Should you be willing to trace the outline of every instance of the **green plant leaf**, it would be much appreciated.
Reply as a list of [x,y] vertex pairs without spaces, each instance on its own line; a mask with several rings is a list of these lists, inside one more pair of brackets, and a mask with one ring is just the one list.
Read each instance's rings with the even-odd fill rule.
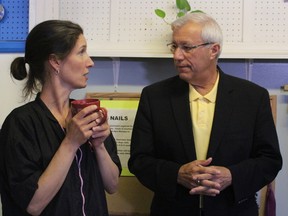
[[186,12],[191,10],[191,8],[189,2],[186,0],[176,0],[176,7],[180,10],[186,10]]
[[199,12],[200,13],[205,13],[203,11],[199,10],[194,10],[189,13],[195,13]]
[[159,17],[164,19],[166,15],[166,14],[163,10],[159,9],[155,9],[155,14]]
[[177,13],[177,17],[179,18],[185,15],[187,13],[185,13],[181,11]]
[[191,9],[189,2],[186,0],[184,0],[185,9],[186,11],[190,11]]
[[186,0],[176,0],[176,7],[180,10],[184,10],[185,9],[185,5],[187,5],[184,3],[188,1]]

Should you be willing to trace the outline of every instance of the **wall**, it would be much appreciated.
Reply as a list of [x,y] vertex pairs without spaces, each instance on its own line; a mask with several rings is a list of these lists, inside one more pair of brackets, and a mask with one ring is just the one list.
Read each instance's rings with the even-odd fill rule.
[[[225,72],[242,78],[250,80],[268,89],[271,94],[277,95],[277,129],[279,137],[280,145],[284,160],[283,168],[277,177],[276,182],[276,186],[277,216],[286,216],[288,211],[287,201],[288,197],[287,178],[288,180],[287,168],[288,148],[287,144],[288,136],[288,93],[280,91],[280,86],[288,83],[288,60],[259,60],[229,59],[220,59],[220,65]],[[143,87],[151,83],[158,81],[176,74],[172,60],[168,58],[120,58],[119,78],[112,69],[114,65],[111,58],[94,58],[95,65],[90,71],[89,79],[87,88],[73,92],[72,97],[77,98],[84,98],[86,92],[107,92],[116,90],[119,92],[140,92]],[[9,54],[0,54],[1,75],[0,84],[1,88],[0,101],[1,99],[0,125],[1,126],[7,114],[15,107],[21,105],[21,92],[22,82],[12,81],[9,74],[9,67],[12,60],[17,54],[13,55]],[[130,205],[129,211],[137,211],[140,213],[145,213],[149,207],[150,200],[146,200],[141,209],[138,205],[134,207]],[[127,197],[123,197],[123,202],[133,202],[133,199],[139,199],[139,194],[134,194]],[[141,187],[141,185],[134,184],[131,189],[135,186],[137,190],[144,191],[148,198],[151,194]],[[120,190],[116,196],[122,195],[128,193],[126,186]],[[112,210],[116,204],[112,202],[109,205]]]
[[10,64],[15,57],[19,55],[20,54],[0,54],[1,75],[0,82],[0,91],[1,89],[0,98],[1,103],[0,120],[0,128],[5,118],[8,114],[15,106],[20,106],[18,105],[22,104],[21,100],[21,82],[16,81],[12,81],[10,75]]

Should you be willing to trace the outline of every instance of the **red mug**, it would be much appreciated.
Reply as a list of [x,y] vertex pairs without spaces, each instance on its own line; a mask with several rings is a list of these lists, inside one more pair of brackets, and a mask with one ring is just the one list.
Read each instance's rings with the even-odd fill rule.
[[107,117],[107,112],[106,108],[100,106],[100,100],[98,99],[83,99],[81,100],[73,100],[71,103],[71,111],[73,116],[75,115],[84,108],[91,105],[96,105],[97,107],[96,112],[98,112],[100,111],[102,115],[101,122],[97,125],[100,125],[104,123],[106,121]]

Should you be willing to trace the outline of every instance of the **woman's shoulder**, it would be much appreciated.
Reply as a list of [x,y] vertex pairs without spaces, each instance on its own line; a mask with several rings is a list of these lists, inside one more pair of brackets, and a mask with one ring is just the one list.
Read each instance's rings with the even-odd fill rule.
[[35,109],[36,111],[39,106],[35,101],[31,101],[27,103],[13,109],[8,116],[17,116],[22,117],[20,116],[24,117],[23,116],[31,115],[35,114]]
[[4,121],[3,126],[4,128],[6,124],[13,125],[13,124],[18,125],[28,125],[28,122],[35,121],[39,115],[39,113],[41,113],[39,104],[35,101],[32,101],[25,104],[15,108],[8,114]]

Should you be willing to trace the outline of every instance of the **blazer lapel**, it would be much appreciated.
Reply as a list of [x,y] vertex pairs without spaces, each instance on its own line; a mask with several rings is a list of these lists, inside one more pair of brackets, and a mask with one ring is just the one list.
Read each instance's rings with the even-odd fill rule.
[[196,154],[194,145],[194,141],[192,127],[192,123],[190,111],[189,96],[189,84],[179,79],[176,83],[175,87],[171,92],[171,104],[174,115],[175,120],[177,125],[176,125],[179,131],[181,139],[181,142],[186,153],[187,158],[188,162],[196,159]]
[[233,104],[233,87],[229,85],[229,78],[222,72],[220,72],[220,79],[219,81],[217,94],[216,103],[213,122],[212,127],[207,155],[207,159],[209,157],[213,157],[213,156],[217,149],[225,132],[227,126],[232,112]]

